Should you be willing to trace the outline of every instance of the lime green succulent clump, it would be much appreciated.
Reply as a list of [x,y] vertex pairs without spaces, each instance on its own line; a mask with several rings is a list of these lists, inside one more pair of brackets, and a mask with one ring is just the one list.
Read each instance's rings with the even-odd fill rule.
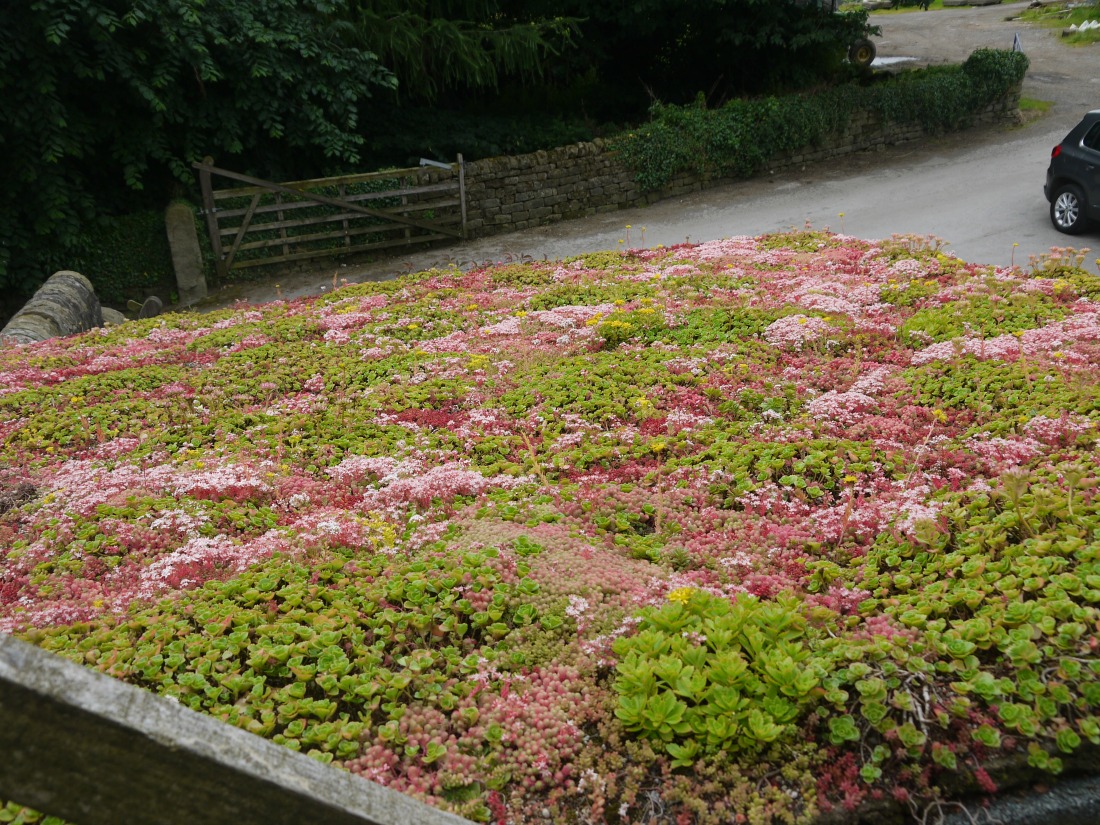
[[614,688],[620,694],[616,715],[627,729],[658,741],[672,757],[672,767],[690,766],[704,753],[758,753],[766,744],[795,735],[794,722],[816,703],[815,693],[833,668],[827,658],[816,656],[807,645],[808,628],[800,600],[789,595],[769,604],[747,596],[732,603],[700,591],[686,589],[670,592],[668,605],[643,610],[636,635],[617,639],[612,647],[618,658]]

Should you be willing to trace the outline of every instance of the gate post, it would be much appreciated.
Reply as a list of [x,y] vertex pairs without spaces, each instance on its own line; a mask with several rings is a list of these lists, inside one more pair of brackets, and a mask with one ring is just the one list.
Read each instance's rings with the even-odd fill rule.
[[461,218],[461,228],[463,240],[467,238],[467,210],[465,186],[465,166],[462,153],[458,153],[457,156]]
[[215,261],[216,275],[220,285],[228,279],[228,274],[221,242],[209,167],[213,165],[214,159],[209,156],[205,156],[201,164],[193,164],[199,171],[200,186],[202,192],[203,206]]

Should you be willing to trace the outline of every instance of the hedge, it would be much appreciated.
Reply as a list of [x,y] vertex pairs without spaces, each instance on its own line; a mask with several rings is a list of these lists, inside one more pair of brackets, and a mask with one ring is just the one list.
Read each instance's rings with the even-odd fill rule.
[[811,94],[732,101],[718,109],[707,109],[700,103],[685,107],[657,104],[651,110],[651,122],[611,142],[644,191],[659,189],[678,173],[688,172],[719,177],[748,177],[760,170],[770,158],[793,150],[820,145],[846,127],[855,113],[866,111],[896,123],[918,123],[931,134],[957,129],[977,112],[1021,82],[1030,62],[1023,53],[986,49],[976,50],[962,66],[938,67],[905,73],[882,82],[865,85],[848,84]]

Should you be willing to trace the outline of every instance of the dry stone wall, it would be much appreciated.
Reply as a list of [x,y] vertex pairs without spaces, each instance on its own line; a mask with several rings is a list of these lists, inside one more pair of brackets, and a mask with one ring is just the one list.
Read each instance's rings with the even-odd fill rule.
[[[630,207],[640,206],[730,181],[687,174],[676,177],[664,189],[643,193],[603,139],[524,155],[492,158],[466,163],[467,237],[475,238],[519,230]],[[845,131],[816,147],[809,147],[771,159],[765,171],[772,172],[861,151],[921,140],[929,136],[920,125],[885,122],[868,112],[854,115]],[[974,116],[964,127],[988,125],[1017,117],[1020,92],[1019,87]]]

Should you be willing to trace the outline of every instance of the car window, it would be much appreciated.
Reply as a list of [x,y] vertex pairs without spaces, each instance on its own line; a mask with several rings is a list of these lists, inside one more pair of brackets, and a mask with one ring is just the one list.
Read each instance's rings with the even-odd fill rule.
[[1100,122],[1096,122],[1090,129],[1082,140],[1082,145],[1088,148],[1096,151],[1100,151]]

